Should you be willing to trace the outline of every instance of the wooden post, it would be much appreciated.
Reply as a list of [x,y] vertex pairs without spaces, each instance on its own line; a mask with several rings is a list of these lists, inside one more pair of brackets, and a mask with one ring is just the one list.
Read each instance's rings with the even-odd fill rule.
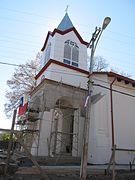
[[114,145],[113,150],[114,151],[113,156],[113,167],[112,176],[112,180],[115,180],[115,155],[116,145]]
[[13,113],[13,117],[11,129],[10,133],[10,137],[8,147],[7,156],[6,163],[4,171],[5,176],[6,175],[9,163],[11,150],[12,146],[13,138],[14,128],[16,116],[17,110],[16,108]]
[[111,163],[113,163],[113,171],[115,167],[115,157],[116,145],[114,145],[114,147],[112,149],[112,154],[107,168],[105,172],[107,173],[105,174],[109,174],[109,170],[110,170]]

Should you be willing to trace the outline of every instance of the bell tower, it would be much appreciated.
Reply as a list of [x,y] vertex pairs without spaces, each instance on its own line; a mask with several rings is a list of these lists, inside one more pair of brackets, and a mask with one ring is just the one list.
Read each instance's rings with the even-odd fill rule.
[[[42,54],[41,61],[41,70],[36,77],[37,80],[40,76],[41,81],[45,78],[46,78],[59,81],[65,79],[64,75],[61,73],[67,71],[67,72],[71,71],[72,74],[77,74],[77,71],[82,72],[88,74],[87,69],[87,52],[88,42],[84,41],[74,26],[72,22],[69,17],[68,13],[66,12],[63,18],[57,28],[54,29],[53,32],[48,32],[46,39],[43,46],[41,50]],[[70,80],[71,82],[71,77],[66,77],[67,80],[66,83]],[[58,71],[56,75],[56,70]],[[41,76],[43,77],[41,79],[40,75]],[[76,77],[73,78],[76,79]]]

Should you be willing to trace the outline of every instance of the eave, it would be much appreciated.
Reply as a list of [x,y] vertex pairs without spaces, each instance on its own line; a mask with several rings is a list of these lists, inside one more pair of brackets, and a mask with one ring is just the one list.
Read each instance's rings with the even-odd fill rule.
[[57,29],[53,29],[55,30],[52,32],[49,31],[47,35],[46,39],[42,48],[41,51],[44,51],[45,48],[48,40],[49,36],[53,36],[52,37],[57,33],[61,35],[64,35],[68,33],[73,31],[76,35],[81,43],[87,46],[89,45],[89,43],[83,40],[79,33],[78,32],[75,27],[69,29],[68,30],[62,31],[61,31]]

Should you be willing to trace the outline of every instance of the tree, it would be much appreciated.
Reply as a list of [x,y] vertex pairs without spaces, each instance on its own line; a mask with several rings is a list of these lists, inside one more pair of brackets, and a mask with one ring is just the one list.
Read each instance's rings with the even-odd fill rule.
[[[107,69],[109,65],[106,60],[102,57],[100,56],[96,56],[94,59],[93,70],[94,72],[98,72],[107,71]],[[88,57],[88,66],[89,68],[90,61],[90,57]]]
[[39,70],[39,61],[37,57],[35,61],[33,61],[33,60],[24,64],[18,66],[18,68],[15,68],[15,71],[11,79],[6,81],[9,88],[9,91],[6,92],[5,96],[7,100],[7,103],[3,106],[5,106],[5,112],[8,118],[9,117],[10,117],[14,108],[17,106],[17,103],[22,96],[24,94],[28,94],[32,91],[36,84],[35,83],[35,76]]
[[107,71],[107,69],[109,65],[104,58],[100,56],[96,56],[94,59],[94,64],[93,71],[96,72],[97,71],[98,72]]
[[9,141],[10,139],[10,133],[3,133],[1,136],[0,140],[5,141]]

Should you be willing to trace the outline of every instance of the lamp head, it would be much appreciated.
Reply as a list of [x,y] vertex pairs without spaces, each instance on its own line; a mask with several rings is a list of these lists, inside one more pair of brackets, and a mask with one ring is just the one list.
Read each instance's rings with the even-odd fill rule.
[[109,17],[105,17],[104,22],[103,20],[102,30],[103,30],[107,27],[111,20],[111,18]]

